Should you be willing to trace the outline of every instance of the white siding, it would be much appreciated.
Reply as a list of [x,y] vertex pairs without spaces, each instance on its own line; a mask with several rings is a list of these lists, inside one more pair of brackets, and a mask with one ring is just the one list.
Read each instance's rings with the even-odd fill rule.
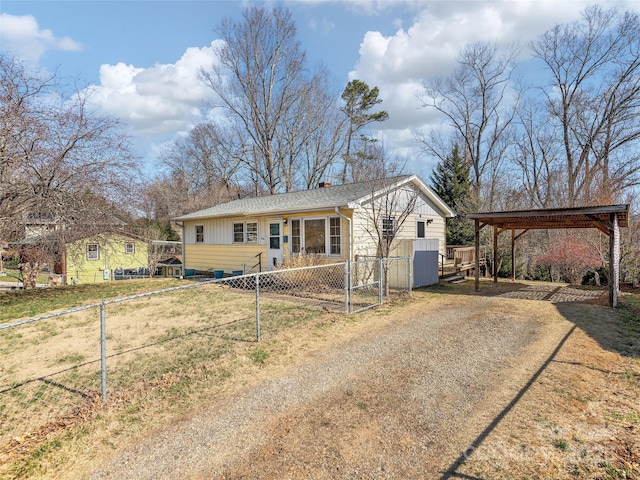
[[[417,236],[417,220],[431,221],[425,228],[425,239],[438,239],[440,254],[446,254],[446,221],[444,215],[428,198],[421,194],[418,198],[415,209],[407,218],[397,233],[395,243],[399,244],[402,240],[414,240]],[[375,255],[377,250],[377,234],[368,232],[373,228],[367,226],[371,221],[371,215],[368,205],[354,211],[354,255]],[[399,208],[403,208],[406,202],[399,201]],[[404,191],[402,195],[408,195]],[[403,250],[399,246],[398,251]]]
[[415,209],[414,213],[428,216],[433,217],[442,217],[442,213],[436,207],[426,196],[420,195]]
[[368,209],[365,207],[361,207],[354,210],[353,217],[353,255],[376,255],[377,251],[377,238],[375,234],[369,232],[367,226],[369,223],[371,214],[368,214]]
[[258,222],[258,245],[266,245],[268,241],[268,223],[269,219],[265,218],[247,217],[235,217],[231,218],[225,218],[207,219],[199,221],[193,220],[184,222],[184,243],[187,245],[196,244],[195,231],[195,225],[204,225],[204,245],[229,245],[233,244],[233,224],[236,223]]

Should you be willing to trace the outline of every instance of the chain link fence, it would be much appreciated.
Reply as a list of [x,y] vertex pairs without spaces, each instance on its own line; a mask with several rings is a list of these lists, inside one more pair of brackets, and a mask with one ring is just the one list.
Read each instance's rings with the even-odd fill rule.
[[[65,285],[88,284],[97,284],[112,281],[144,279],[151,277],[147,269],[139,268],[141,269],[121,270],[106,270],[106,276],[104,272],[85,273],[68,275],[64,274],[57,274],[44,272],[36,277],[36,288],[56,287]],[[7,272],[2,272],[6,275],[0,275],[0,290],[4,289],[9,290],[22,289],[24,286],[20,273],[16,271],[9,271]],[[181,277],[177,274],[167,276],[171,277]]]
[[148,389],[170,387],[184,378],[184,373],[205,375],[216,369],[216,360],[231,351],[234,343],[259,341],[266,336],[271,338],[322,313],[355,313],[380,304],[385,292],[385,277],[389,292],[411,291],[408,259],[367,259],[361,261],[282,270],[210,280],[117,299],[0,325],[0,463],[7,452],[30,440],[37,440],[75,420],[89,414],[96,406],[115,399],[127,397]]

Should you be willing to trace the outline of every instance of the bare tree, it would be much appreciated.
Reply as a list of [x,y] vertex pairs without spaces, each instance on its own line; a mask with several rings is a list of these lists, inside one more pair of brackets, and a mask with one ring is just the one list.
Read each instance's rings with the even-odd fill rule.
[[622,242],[621,246],[622,252],[620,260],[621,280],[632,284],[635,289],[640,285],[640,215],[634,213],[629,220],[629,225],[622,237]]
[[[413,183],[407,181],[407,176],[392,174],[399,173],[399,166],[390,164],[385,171],[390,176],[367,180],[371,190],[369,197],[360,208],[354,211],[354,218],[358,220],[365,238],[363,244],[366,245],[373,241],[376,256],[386,260],[396,252],[400,245],[400,234],[406,222],[415,211],[419,197],[419,191]],[[387,296],[389,292],[389,285],[387,281],[389,262],[383,260],[383,288]],[[371,254],[365,250],[364,254]]]
[[[43,77],[30,73],[21,63],[9,56],[0,53],[0,181],[0,237],[8,241],[22,240],[25,233],[25,224],[37,218],[50,218],[54,225],[55,237],[49,232],[51,254],[55,253],[66,235],[72,235],[74,230],[86,230],[111,220],[117,203],[124,212],[131,204],[131,183],[137,176],[137,167],[129,149],[128,137],[120,130],[117,120],[99,115],[90,108],[89,100],[91,92],[87,90],[74,90],[70,96],[63,95],[64,87],[58,84],[55,76]],[[44,253],[35,255],[33,246],[24,258],[39,259],[27,267],[32,273],[41,264]],[[38,243],[41,250],[46,248],[42,238]]]
[[[300,155],[302,162],[298,165],[301,178],[300,187],[308,189],[314,188],[322,181],[334,178],[334,168],[344,148],[343,125],[345,120],[340,113],[332,104],[335,100],[327,93],[327,98],[323,100],[321,93],[318,98],[312,105],[316,108],[315,115],[309,117],[309,121],[315,123],[315,127],[308,131],[308,141],[303,143]],[[332,105],[329,109],[326,105]]]
[[514,142],[515,147],[512,160],[520,175],[520,179],[527,201],[522,203],[522,208],[547,208],[558,207],[563,201],[564,195],[562,191],[564,177],[560,163],[561,151],[555,130],[546,120],[544,109],[539,102],[532,101],[530,102],[523,102],[518,110],[515,120],[519,127]]
[[[202,70],[201,77],[213,92],[212,106],[223,110],[227,141],[232,147],[237,159],[247,168],[247,177],[255,183],[255,194],[265,187],[270,194],[290,190],[302,181],[295,177],[307,159],[304,155],[311,141],[325,141],[333,136],[329,133],[319,136],[317,123],[333,117],[317,113],[319,109],[337,108],[336,102],[325,97],[329,90],[326,73],[323,68],[311,73],[305,66],[306,56],[296,37],[296,27],[287,9],[277,7],[272,9],[249,7],[244,11],[241,23],[226,18],[218,28],[222,41],[215,50],[219,60],[210,71]],[[322,123],[322,128],[326,130],[331,123]]]
[[[218,204],[238,197],[240,193],[241,163],[241,154],[234,151],[234,141],[227,136],[231,133],[214,122],[207,122],[196,125],[187,135],[177,138],[160,153],[160,162],[167,169],[167,173],[158,175],[148,183],[144,190],[147,218],[158,220]],[[150,217],[150,210],[155,210]]]
[[[434,109],[444,115],[452,130],[450,136],[454,140],[445,144],[432,140],[436,132],[421,138],[425,150],[443,161],[450,152],[453,144],[460,145],[462,158],[471,168],[473,184],[479,192],[484,180],[490,181],[498,175],[504,147],[504,138],[508,133],[514,114],[514,106],[518,100],[509,97],[509,81],[518,50],[514,46],[503,52],[499,52],[496,46],[485,43],[476,43],[463,48],[457,60],[457,66],[451,76],[425,82],[423,92],[419,99],[423,107]],[[443,151],[438,146],[446,147]]]
[[541,90],[546,98],[550,119],[561,133],[563,172],[567,187],[567,202],[569,206],[610,202],[626,188],[638,185],[640,168],[637,141],[640,137],[640,23],[636,14],[629,12],[620,15],[616,10],[604,10],[597,5],[585,9],[582,21],[553,27],[532,44],[535,56],[544,62],[551,76],[551,82]]
[[342,135],[345,120],[336,107],[336,99],[334,94],[328,90],[329,81],[328,72],[322,67],[317,69],[304,88],[300,92],[299,97],[287,113],[288,117],[282,124],[282,146],[286,149],[281,168],[281,175],[285,191],[291,191],[297,188],[314,188],[318,182],[332,177],[332,170],[342,151],[344,142]]
[[164,173],[163,172],[146,181],[141,185],[136,206],[146,219],[158,221],[166,221],[178,216],[232,200],[243,196],[240,187],[234,184],[227,185],[220,183],[214,182],[206,189],[196,189],[181,172]]
[[168,167],[170,172],[175,173],[185,179],[191,191],[204,191],[214,186],[231,190],[236,183],[235,177],[239,168],[238,156],[228,149],[229,143],[226,134],[220,126],[212,122],[204,122],[193,127],[186,136],[177,138],[171,145],[162,151],[160,157],[161,163]]

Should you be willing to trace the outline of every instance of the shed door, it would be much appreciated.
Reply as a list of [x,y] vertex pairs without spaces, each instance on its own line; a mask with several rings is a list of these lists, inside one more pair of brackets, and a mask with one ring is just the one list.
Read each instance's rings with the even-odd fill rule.
[[422,286],[426,286],[438,283],[438,269],[439,243],[438,239],[419,239],[414,241],[413,272],[414,287],[417,288]]
[[278,220],[279,221],[271,221],[269,224],[268,257],[267,262],[267,270],[272,270],[276,267],[279,266],[283,259],[282,227],[282,222]]

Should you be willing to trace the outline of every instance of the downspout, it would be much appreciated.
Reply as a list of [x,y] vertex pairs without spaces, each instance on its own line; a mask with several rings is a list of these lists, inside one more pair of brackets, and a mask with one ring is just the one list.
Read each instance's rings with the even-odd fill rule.
[[348,247],[347,270],[347,313],[349,313],[350,307],[350,297],[352,289],[352,273],[351,269],[352,253],[352,222],[351,218],[345,215],[340,211],[339,207],[335,207],[335,212],[338,216],[347,221],[348,225],[348,229],[347,233],[348,239]]
[[185,242],[185,228],[184,223],[183,221],[181,225],[180,222],[175,222],[180,225],[182,229],[181,241],[182,255],[182,269],[181,267],[182,273],[181,278],[184,278],[186,275],[186,263]]

